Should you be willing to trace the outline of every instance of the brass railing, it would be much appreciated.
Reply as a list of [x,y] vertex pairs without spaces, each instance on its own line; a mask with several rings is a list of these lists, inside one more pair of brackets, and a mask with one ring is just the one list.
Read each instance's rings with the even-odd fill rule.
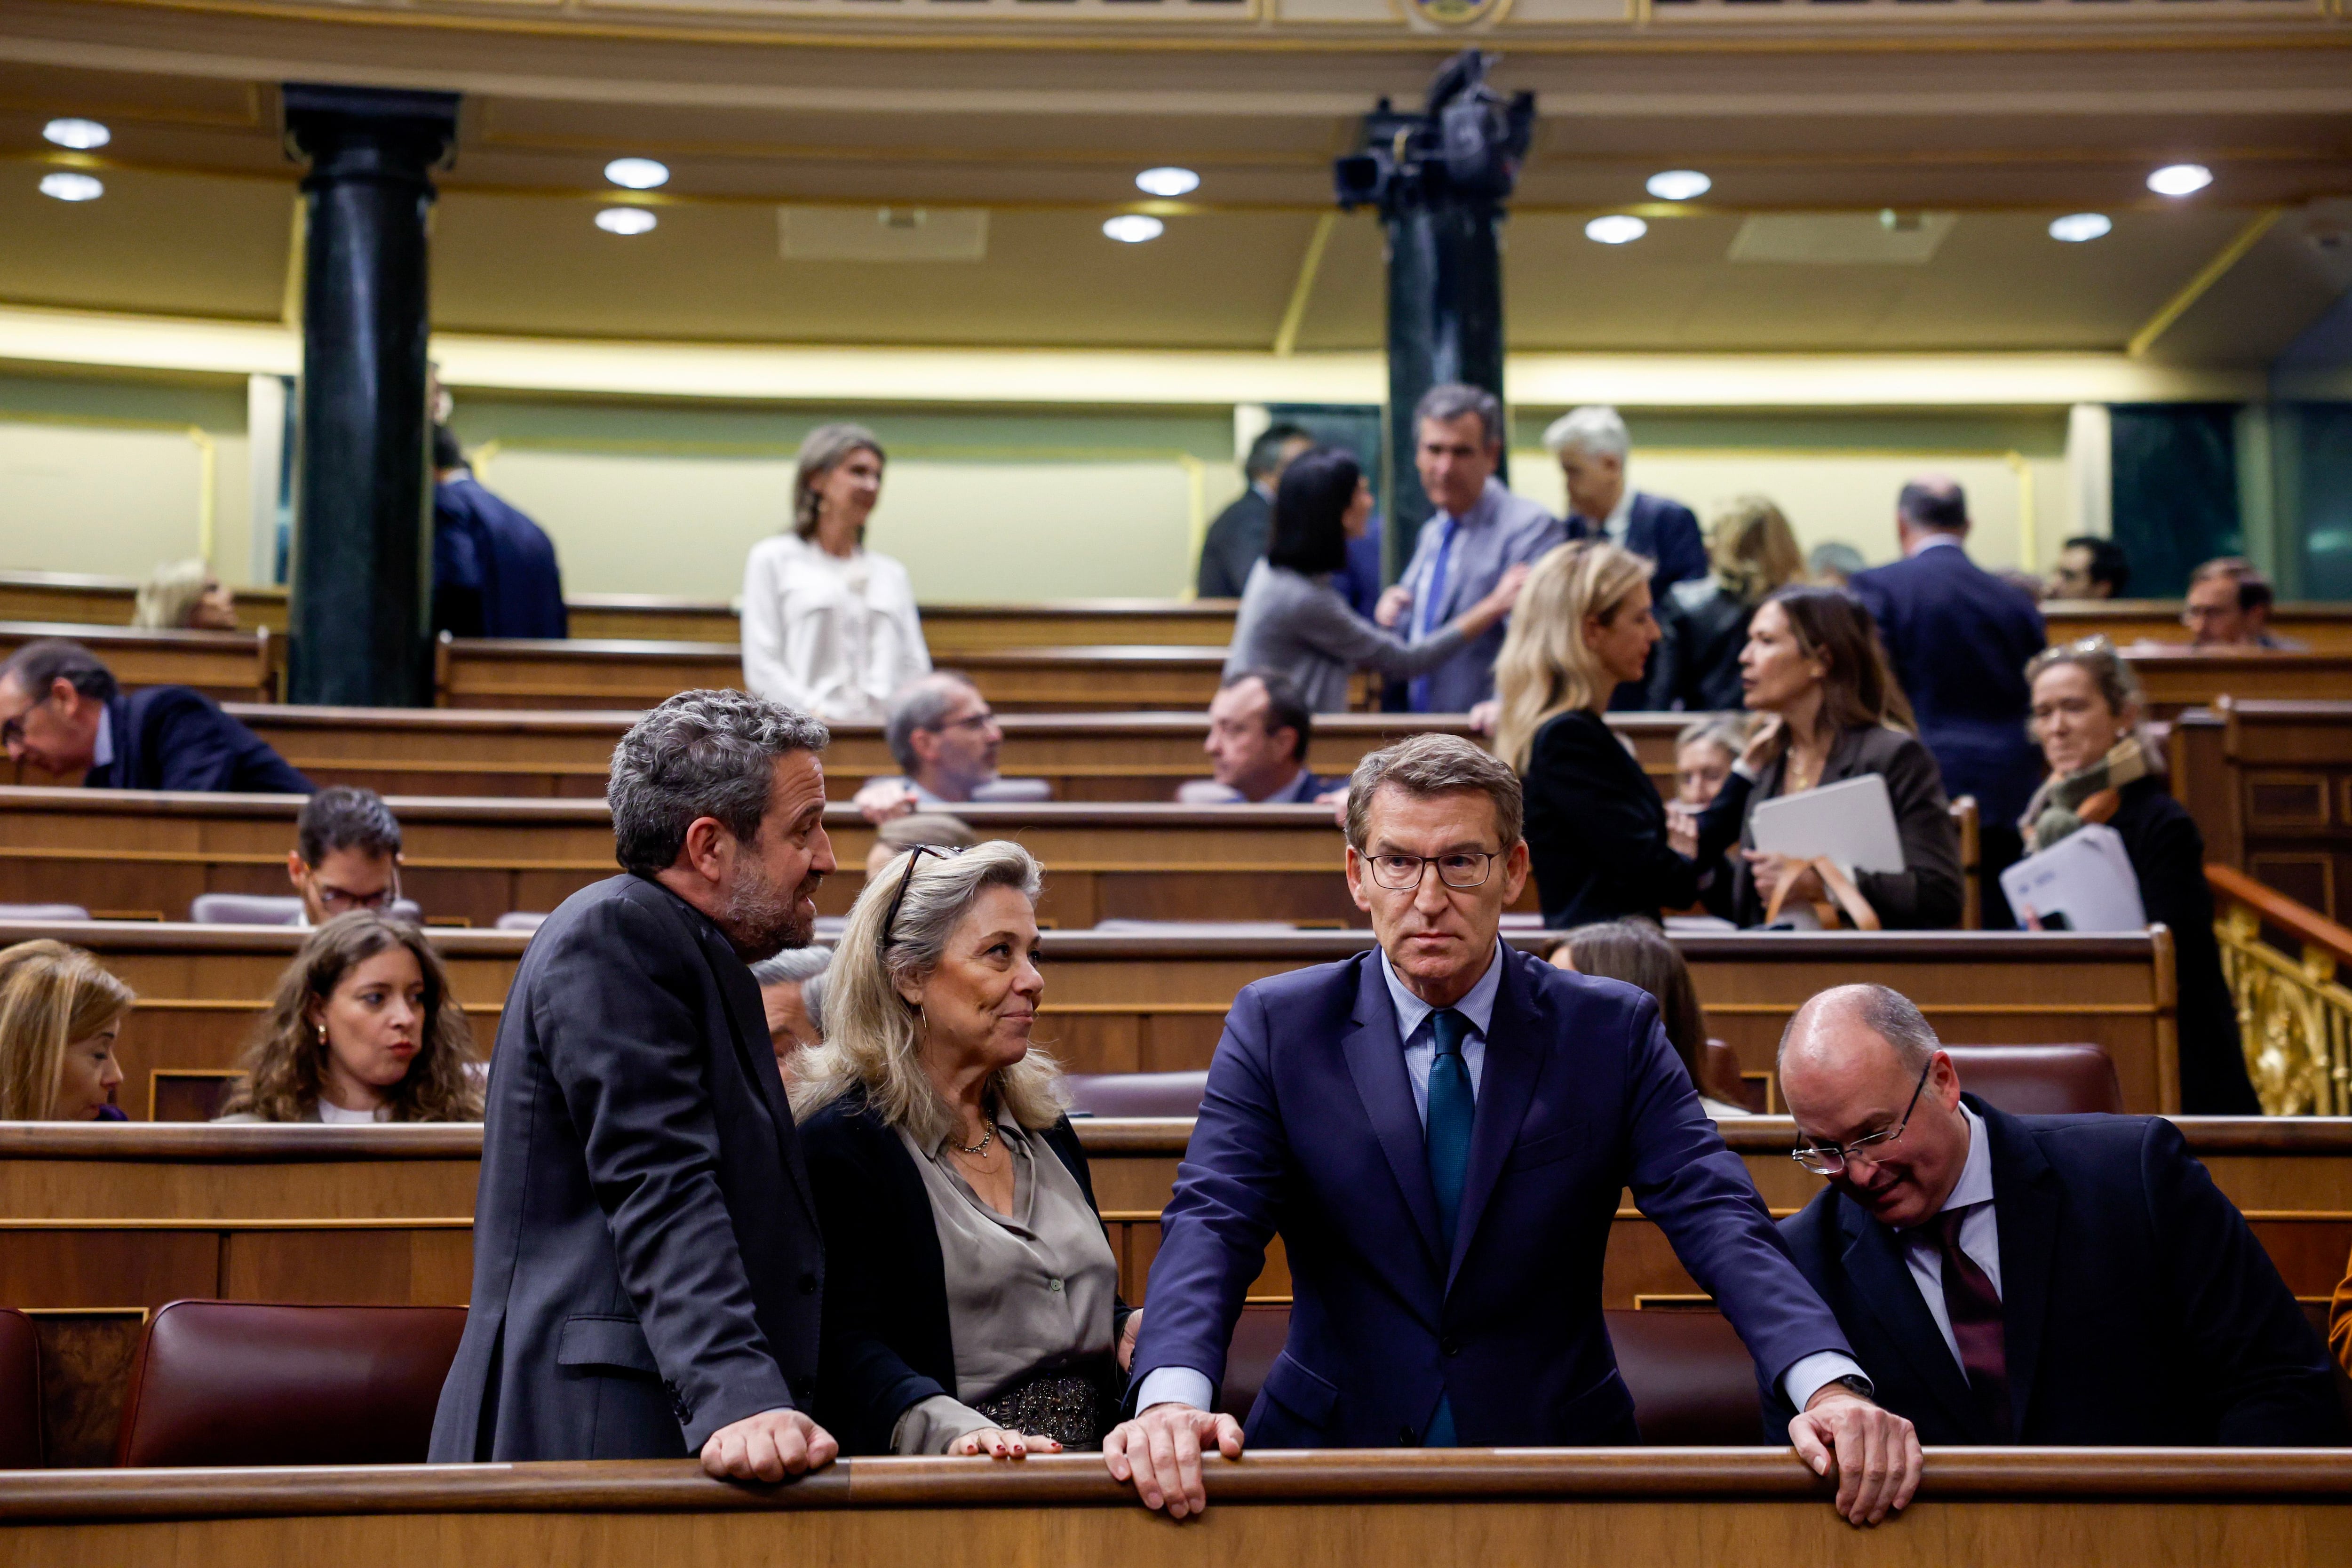
[[[2249,1074],[2265,1114],[2339,1116],[2352,1113],[2352,992],[2338,973],[2352,966],[2352,931],[2230,867],[2208,865],[2206,876],[2215,896],[2222,967],[2235,1005]],[[2292,952],[2265,932],[2266,928],[2297,946]]]

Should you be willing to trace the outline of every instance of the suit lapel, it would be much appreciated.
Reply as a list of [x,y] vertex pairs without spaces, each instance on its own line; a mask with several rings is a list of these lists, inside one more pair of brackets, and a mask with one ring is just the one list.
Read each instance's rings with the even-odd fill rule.
[[2006,1114],[1977,1101],[1973,1106],[1985,1120],[1992,1161],[1996,1226],[2000,1266],[2005,1356],[2013,1427],[2021,1432],[2029,1407],[2048,1310],[2062,1197],[2057,1179],[2030,1136]]
[[1421,1123],[1403,1060],[1399,1024],[1375,953],[1367,953],[1360,962],[1359,992],[1349,1034],[1341,1041],[1341,1051],[1360,1100],[1433,1266],[1443,1257],[1443,1232],[1438,1219],[1433,1186],[1429,1176]]
[[1856,1300],[1880,1322],[1895,1349],[1958,1426],[1981,1437],[1984,1422],[1960,1368],[1930,1314],[1893,1234],[1843,1194],[1836,1200],[1840,1225],[1846,1240],[1843,1262]]
[[1511,951],[1505,947],[1495,958],[1503,967],[1486,1045],[1475,1110],[1471,1145],[1456,1231],[1456,1246],[1448,1268],[1448,1287],[1458,1269],[1526,1116],[1544,1053],[1544,1015]]

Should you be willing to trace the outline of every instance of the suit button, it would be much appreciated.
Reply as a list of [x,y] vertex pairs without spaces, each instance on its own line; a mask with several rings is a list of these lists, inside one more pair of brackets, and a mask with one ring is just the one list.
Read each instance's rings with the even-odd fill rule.
[[1398,1447],[1416,1447],[1418,1442],[1417,1434],[1409,1424],[1399,1428],[1397,1439]]
[[817,1292],[820,1281],[817,1275],[812,1272],[803,1272],[797,1280],[797,1288],[803,1295],[812,1295]]
[[1462,1348],[1459,1340],[1448,1335],[1441,1340],[1440,1347],[1442,1354],[1447,1357],[1453,1357],[1458,1355]]

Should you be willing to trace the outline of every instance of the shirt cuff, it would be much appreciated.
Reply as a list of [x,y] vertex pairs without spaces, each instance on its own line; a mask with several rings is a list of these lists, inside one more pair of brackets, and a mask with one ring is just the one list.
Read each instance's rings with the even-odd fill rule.
[[1870,1381],[1858,1364],[1843,1352],[1822,1352],[1807,1355],[1795,1363],[1783,1377],[1783,1388],[1795,1410],[1801,1413],[1809,1402],[1822,1387],[1842,1377],[1855,1377],[1869,1386]]
[[1750,767],[1743,758],[1735,761],[1731,772],[1743,779],[1752,785],[1758,782],[1760,776],[1759,770]]
[[1134,1407],[1139,1413],[1158,1404],[1175,1403],[1207,1411],[1213,1401],[1213,1388],[1209,1377],[1191,1368],[1169,1366],[1155,1369],[1146,1376],[1139,1387]]

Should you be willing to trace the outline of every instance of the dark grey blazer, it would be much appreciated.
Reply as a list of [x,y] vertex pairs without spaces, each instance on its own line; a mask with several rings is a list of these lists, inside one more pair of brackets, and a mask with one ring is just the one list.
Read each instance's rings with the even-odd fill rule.
[[[1888,930],[1928,930],[1958,928],[1965,910],[1958,838],[1936,760],[1915,735],[1877,726],[1855,726],[1839,734],[1818,783],[1827,784],[1874,773],[1885,778],[1906,864],[1903,872],[1855,874],[1855,885]],[[1734,919],[1743,927],[1760,925],[1766,908],[1743,859],[1734,864]],[[1753,848],[1752,807],[1780,795],[1786,757],[1767,763],[1750,793],[1741,833],[1742,847]]]
[[471,1314],[441,1397],[429,1452],[433,1462],[657,1458],[694,1454],[715,1429],[762,1411],[810,1403],[817,1362],[824,1255],[811,1193],[754,981],[716,925],[656,881],[623,875],[575,893],[534,934],[506,1002],[488,1086],[484,1152],[475,1216]]

